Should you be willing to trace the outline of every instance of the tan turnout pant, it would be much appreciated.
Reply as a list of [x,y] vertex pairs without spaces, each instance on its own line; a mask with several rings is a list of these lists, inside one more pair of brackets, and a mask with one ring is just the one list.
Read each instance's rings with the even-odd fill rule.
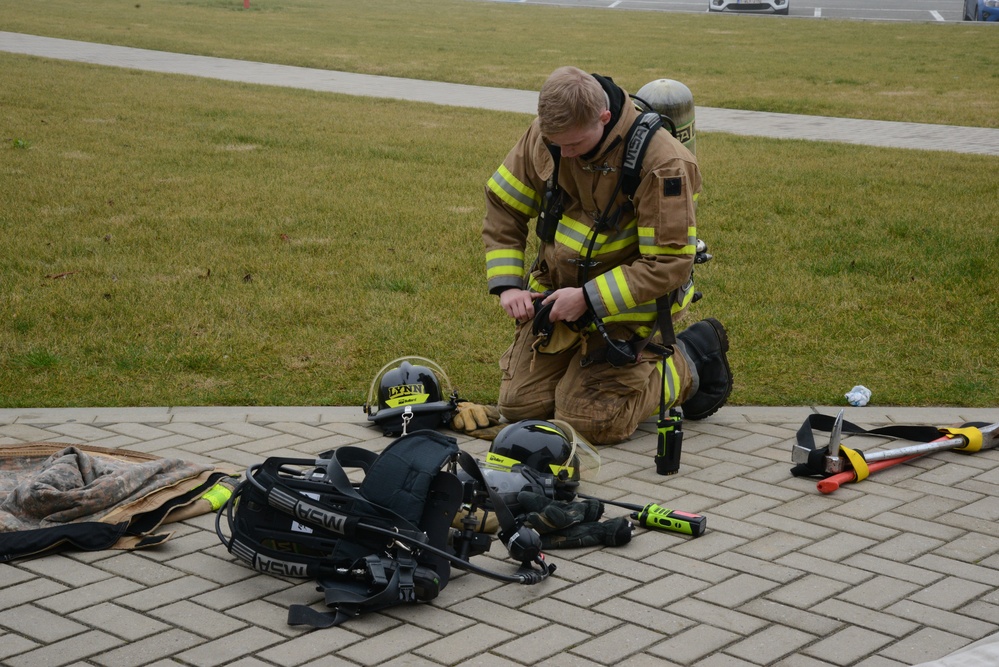
[[[559,419],[567,422],[592,444],[614,444],[627,438],[635,431],[640,422],[658,413],[663,385],[663,362],[656,357],[623,367],[616,368],[605,362],[595,362],[585,366],[581,364],[583,355],[580,347],[553,354],[535,353],[531,346],[535,338],[529,323],[517,325],[514,341],[500,359],[502,377],[499,395],[499,409],[504,418],[511,422],[527,419]],[[674,354],[665,362],[667,407],[685,401],[693,383],[687,358],[674,345]]]

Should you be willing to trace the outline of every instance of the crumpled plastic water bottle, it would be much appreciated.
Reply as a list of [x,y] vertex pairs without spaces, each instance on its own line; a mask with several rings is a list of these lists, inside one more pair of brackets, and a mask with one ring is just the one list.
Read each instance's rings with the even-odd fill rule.
[[844,395],[848,402],[851,406],[860,407],[867,405],[871,395],[871,391],[867,388],[858,384],[852,388],[849,392]]

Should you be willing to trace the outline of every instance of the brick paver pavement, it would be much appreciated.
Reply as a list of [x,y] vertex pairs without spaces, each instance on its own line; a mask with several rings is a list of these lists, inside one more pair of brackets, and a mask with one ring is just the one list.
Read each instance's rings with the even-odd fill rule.
[[[853,665],[901,667],[937,658],[999,632],[999,529],[994,520],[999,501],[999,452],[941,453],[878,474],[826,496],[817,492],[815,482],[788,474],[794,433],[811,411],[835,414],[836,408],[771,408],[727,406],[708,421],[685,423],[685,453],[679,474],[662,478],[654,473],[655,436],[650,422],[628,442],[600,449],[604,464],[599,479],[584,484],[584,493],[636,503],[652,501],[708,516],[708,532],[699,539],[639,529],[627,546],[551,552],[559,570],[540,585],[525,587],[458,572],[434,602],[365,615],[338,628],[308,632],[285,624],[288,605],[321,600],[311,582],[261,575],[236,562],[217,539],[211,514],[175,524],[175,536],[160,548],[131,552],[68,552],[0,566],[0,664],[18,667],[89,665],[103,667],[391,665]],[[172,457],[246,465],[272,455],[308,456],[345,443],[380,451],[390,440],[368,426],[360,408],[326,407],[200,408],[0,409],[0,444],[48,441],[122,447]],[[848,408],[847,419],[868,426],[896,423],[949,424],[966,421],[999,422],[999,409],[888,409]],[[475,557],[479,563],[504,572],[516,568],[495,544],[489,555]],[[461,436],[462,448],[481,456],[489,443]],[[608,506],[608,517],[627,512]]]

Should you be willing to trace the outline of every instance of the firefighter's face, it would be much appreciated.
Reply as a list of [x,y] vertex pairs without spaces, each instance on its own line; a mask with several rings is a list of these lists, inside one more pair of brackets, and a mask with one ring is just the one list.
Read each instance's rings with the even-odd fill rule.
[[548,137],[551,143],[558,145],[561,150],[561,158],[574,158],[589,153],[598,145],[603,135],[604,128],[611,117],[610,110],[604,110],[595,124],[578,128]]

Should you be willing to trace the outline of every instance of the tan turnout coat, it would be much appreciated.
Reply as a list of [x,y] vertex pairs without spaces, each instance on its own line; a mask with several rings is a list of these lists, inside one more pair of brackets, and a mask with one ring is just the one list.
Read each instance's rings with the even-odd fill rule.
[[[538,216],[547,180],[552,176],[554,163],[536,119],[487,183],[483,236],[486,248],[488,289],[494,294],[510,287],[544,290],[583,286],[591,309],[619,336],[624,333],[646,335],[656,316],[656,299],[677,289],[680,306],[685,305],[694,260],[696,239],[695,200],[702,184],[695,157],[664,128],[655,133],[642,163],[641,182],[631,202],[622,193],[611,203],[626,150],[625,139],[634,120],[640,115],[627,98],[620,116],[589,160],[583,158],[561,159],[558,180],[565,193],[565,207],[554,242],[543,244],[528,274],[525,257],[530,231],[529,220]],[[617,226],[596,235],[591,259],[598,263],[590,269],[585,285],[580,285],[578,262],[586,256],[598,215],[624,205]]]

